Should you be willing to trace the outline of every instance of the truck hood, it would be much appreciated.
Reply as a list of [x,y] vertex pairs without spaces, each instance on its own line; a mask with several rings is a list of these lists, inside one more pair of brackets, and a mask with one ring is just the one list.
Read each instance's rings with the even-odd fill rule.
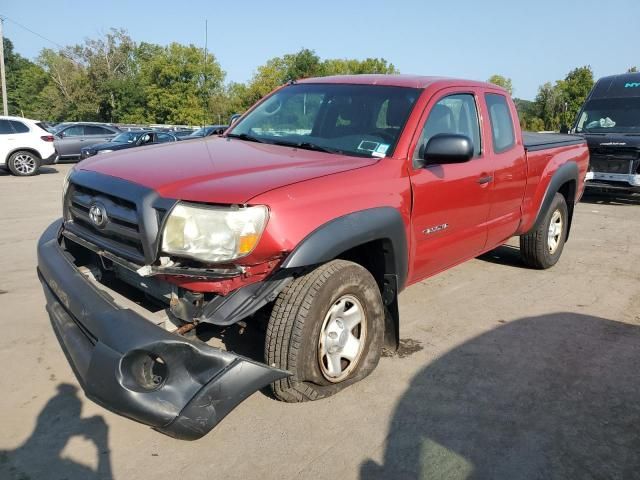
[[155,190],[160,196],[190,201],[226,204],[242,204],[259,194],[280,187],[306,180],[363,167],[376,163],[379,159],[345,156],[227,138],[214,137],[200,140],[163,145],[155,145],[106,154],[82,161],[77,168],[120,178]]
[[615,133],[597,134],[590,134],[589,133],[580,135],[586,139],[590,150],[630,149],[640,149],[640,135],[631,135]]

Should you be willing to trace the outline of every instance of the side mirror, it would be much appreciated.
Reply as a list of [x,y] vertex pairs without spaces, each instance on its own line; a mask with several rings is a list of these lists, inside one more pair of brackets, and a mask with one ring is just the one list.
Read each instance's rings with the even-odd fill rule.
[[60,138],[64,138],[64,131],[62,131],[58,133],[55,135]]
[[570,131],[568,126],[563,124],[563,125],[560,126],[559,132],[562,134],[568,134]]
[[422,160],[418,166],[421,167],[434,164],[444,164],[463,163],[468,161],[473,157],[474,151],[473,143],[469,137],[458,134],[437,134],[431,138],[424,149]]
[[230,117],[229,124],[230,125],[232,125],[243,115],[239,114],[234,114]]

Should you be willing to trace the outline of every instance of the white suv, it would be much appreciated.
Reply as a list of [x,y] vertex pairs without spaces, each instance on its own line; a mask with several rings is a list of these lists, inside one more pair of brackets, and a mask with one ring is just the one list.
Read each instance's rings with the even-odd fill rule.
[[0,168],[8,168],[13,175],[20,176],[29,176],[37,174],[41,165],[51,164],[57,162],[57,156],[54,144],[54,137],[38,122],[20,117],[6,116],[0,116]]

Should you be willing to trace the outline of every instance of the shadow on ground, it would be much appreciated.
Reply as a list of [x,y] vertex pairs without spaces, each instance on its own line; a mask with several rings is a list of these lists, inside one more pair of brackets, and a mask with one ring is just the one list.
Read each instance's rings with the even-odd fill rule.
[[518,247],[507,245],[502,245],[477,257],[478,260],[496,264],[529,269],[522,260],[520,250]]
[[369,460],[361,466],[361,479],[452,479],[461,478],[484,479],[543,479],[640,478],[640,327],[589,316],[567,313],[560,313],[515,321],[471,340],[444,355],[417,374],[395,410],[386,442],[383,466]]
[[601,205],[617,205],[626,206],[640,205],[640,193],[626,193],[622,191],[609,190],[611,191],[588,189],[585,193],[581,200],[582,203]]
[[[50,479],[111,479],[112,475],[108,441],[108,428],[102,416],[81,418],[81,401],[76,387],[69,384],[60,384],[56,395],[49,400],[38,416],[35,428],[29,438],[20,446],[14,450],[0,450],[0,478],[25,480],[45,478]],[[64,457],[62,453],[69,440],[74,437],[80,437],[94,443],[98,458],[96,462],[87,461],[98,465],[95,469]]]

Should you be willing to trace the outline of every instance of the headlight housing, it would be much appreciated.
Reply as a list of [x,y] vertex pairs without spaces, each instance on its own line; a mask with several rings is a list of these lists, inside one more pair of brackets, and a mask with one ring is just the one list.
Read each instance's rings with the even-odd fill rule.
[[237,207],[216,207],[199,205],[179,202],[171,211],[165,225],[162,237],[162,251],[167,254],[195,259],[203,262],[216,263],[231,261],[245,256],[251,253],[258,243],[268,219],[268,210],[266,206]]

